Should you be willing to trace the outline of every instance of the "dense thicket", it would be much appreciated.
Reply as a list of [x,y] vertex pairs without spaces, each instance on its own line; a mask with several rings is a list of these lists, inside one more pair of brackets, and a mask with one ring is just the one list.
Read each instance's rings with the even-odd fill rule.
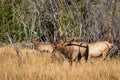
[[120,49],[120,1],[118,0],[0,0],[0,42],[5,42],[5,43],[9,42],[8,37],[7,39],[6,32],[10,35],[14,42],[29,41],[30,41],[32,37],[38,37],[39,41],[44,41],[55,42],[60,39],[68,40],[72,40],[74,38],[80,40],[78,41],[83,40],[89,42],[97,41],[102,40],[107,40],[111,42],[115,45],[114,51],[116,51],[113,53],[117,53]]

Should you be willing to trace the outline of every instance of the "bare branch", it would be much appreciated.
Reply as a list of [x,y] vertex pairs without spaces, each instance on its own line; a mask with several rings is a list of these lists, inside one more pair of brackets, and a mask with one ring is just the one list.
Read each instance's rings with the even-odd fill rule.
[[17,55],[20,60],[21,60],[21,56],[19,55],[21,55],[20,51],[13,43],[8,33],[7,32],[7,36],[13,48],[16,52]]

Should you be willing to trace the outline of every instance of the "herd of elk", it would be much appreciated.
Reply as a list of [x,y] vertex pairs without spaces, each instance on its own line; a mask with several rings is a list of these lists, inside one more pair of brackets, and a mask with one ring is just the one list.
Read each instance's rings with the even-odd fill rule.
[[51,52],[49,53],[53,55],[55,54],[53,54],[54,50],[56,50],[61,51],[59,52],[65,56],[65,57],[69,59],[71,66],[74,60],[75,61],[80,61],[81,57],[85,57],[86,62],[87,61],[89,56],[89,58],[94,57],[103,56],[103,60],[104,59],[108,56],[110,48],[111,49],[113,45],[114,44],[112,44],[107,41],[100,41],[92,43],[81,42],[73,41],[68,42],[62,41],[62,40],[56,43],[45,43],[39,42],[34,39],[32,41],[37,47],[41,54],[42,53],[45,51]]

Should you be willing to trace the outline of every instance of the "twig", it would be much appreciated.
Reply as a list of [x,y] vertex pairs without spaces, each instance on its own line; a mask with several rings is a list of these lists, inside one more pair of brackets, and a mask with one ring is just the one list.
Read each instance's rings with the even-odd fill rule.
[[19,59],[21,60],[20,51],[13,43],[8,33],[7,32],[7,36],[13,48],[16,52]]

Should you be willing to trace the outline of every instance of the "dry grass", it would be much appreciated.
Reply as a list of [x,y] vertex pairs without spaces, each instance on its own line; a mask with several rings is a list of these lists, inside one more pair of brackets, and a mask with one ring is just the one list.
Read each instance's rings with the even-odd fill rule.
[[[8,46],[4,53],[1,48],[0,53],[0,80],[120,80],[120,60],[119,58],[117,59],[114,58],[110,60],[106,60],[101,62],[100,60],[93,60],[94,63],[92,64],[88,63],[84,63],[84,60],[80,61],[82,62],[72,66],[70,66],[67,60],[66,60],[62,62],[56,61],[52,63],[50,62],[52,61],[48,54],[47,53],[42,57],[38,57],[35,53],[38,51],[34,51],[29,49],[21,49],[21,51],[24,55],[24,57],[22,57],[22,61],[19,61],[15,55],[14,56],[8,56],[8,54],[10,55],[10,52],[13,55],[12,52],[12,50]],[[26,56],[25,54],[27,51],[28,55]],[[8,52],[6,51],[9,50]],[[3,52],[4,54],[2,54]]]

